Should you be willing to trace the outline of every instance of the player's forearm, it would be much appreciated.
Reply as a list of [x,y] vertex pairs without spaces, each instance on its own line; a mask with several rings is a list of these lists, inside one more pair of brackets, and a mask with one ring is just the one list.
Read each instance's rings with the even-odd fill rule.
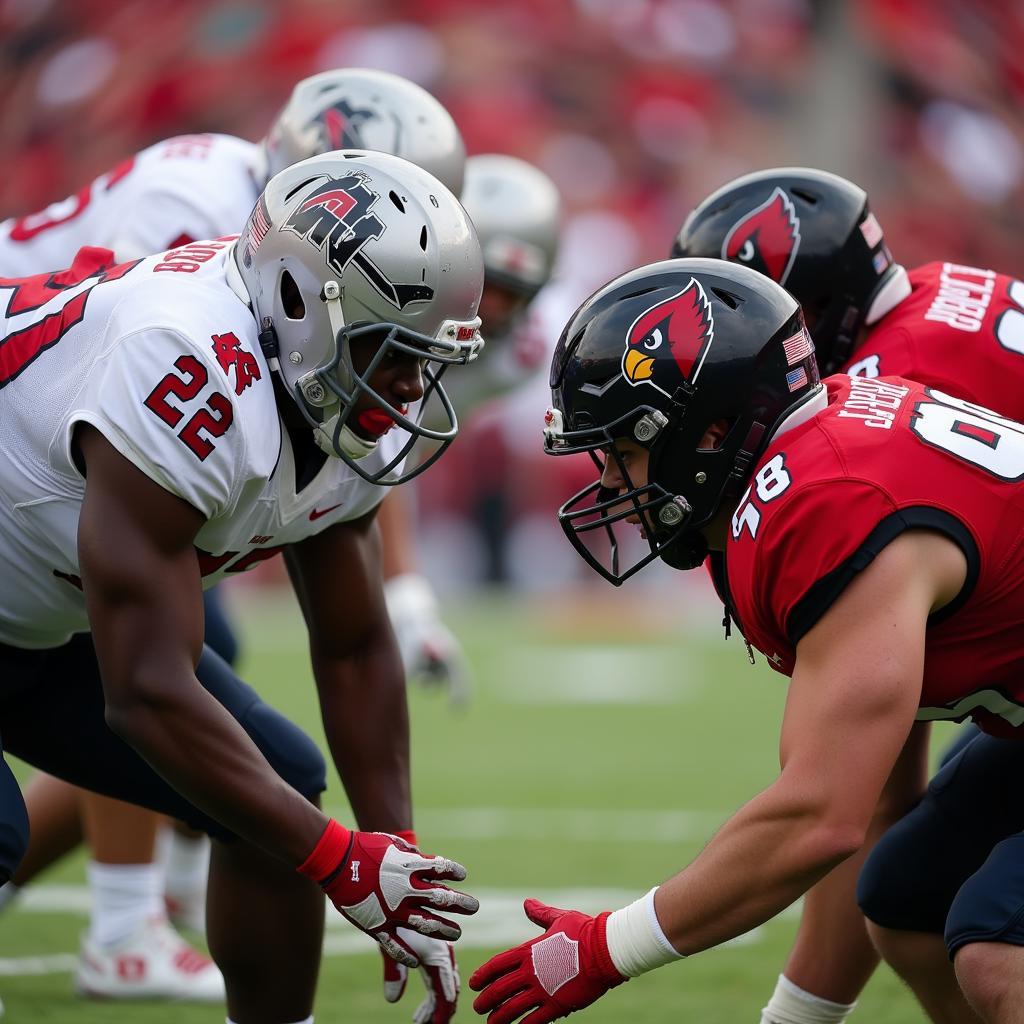
[[792,983],[820,998],[844,1005],[855,1002],[878,964],[879,956],[869,938],[863,916],[855,900],[856,881],[863,862],[873,844],[869,840],[861,850],[837,866],[807,892],[796,940],[782,972]]
[[356,819],[361,829],[392,832],[412,828],[408,711],[405,682],[396,648],[389,632],[347,658],[313,659],[325,732],[332,755]]
[[393,488],[379,506],[376,519],[381,538],[381,559],[383,578],[387,580],[420,571],[415,546],[416,531],[413,510],[413,498],[404,488]]
[[674,946],[683,954],[691,954],[729,940],[761,924],[791,904],[837,864],[856,851],[864,837],[858,827],[832,822],[823,807],[805,803],[780,781],[749,802],[728,821],[689,867],[662,885],[656,895],[656,909],[661,926]]
[[806,893],[798,934],[783,971],[787,979],[805,991],[834,1003],[851,1004],[857,999],[877,965],[879,957],[868,935],[866,925],[856,899],[856,886],[861,867],[875,844],[887,830],[914,806],[924,793],[927,780],[928,723],[917,723],[913,728],[880,797],[863,846],[856,853],[836,867]]
[[120,699],[107,705],[108,724],[129,743],[176,789],[195,805],[239,835],[295,866],[306,859],[327,826],[327,817],[287,784],[270,766],[250,738],[225,709],[201,687],[193,675],[169,682],[165,669],[160,687],[148,686],[140,676],[136,685],[122,686]]

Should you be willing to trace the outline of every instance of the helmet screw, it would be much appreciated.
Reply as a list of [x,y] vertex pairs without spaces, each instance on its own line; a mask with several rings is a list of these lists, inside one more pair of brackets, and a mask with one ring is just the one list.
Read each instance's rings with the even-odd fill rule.
[[305,385],[303,389],[305,395],[308,400],[314,403],[319,403],[325,401],[326,393],[322,385],[319,381],[314,380]]
[[456,333],[456,330],[454,326],[449,326],[446,332],[449,337],[454,337]]
[[695,482],[698,484],[704,484],[707,480],[707,474],[702,471],[698,471],[695,476]]
[[686,499],[680,496],[676,496],[659,510],[658,519],[664,526],[678,526],[691,513],[692,509]]
[[659,411],[655,410],[650,413],[644,415],[636,422],[633,433],[636,439],[641,442],[650,441],[668,422],[667,418]]
[[294,364],[300,364],[303,360],[302,354],[297,351],[292,351],[289,355],[289,361]]

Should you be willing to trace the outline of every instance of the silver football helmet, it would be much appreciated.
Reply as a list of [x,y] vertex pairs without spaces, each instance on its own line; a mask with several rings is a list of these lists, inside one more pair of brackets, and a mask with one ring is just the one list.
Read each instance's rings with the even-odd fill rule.
[[462,188],[466,150],[460,133],[448,111],[429,93],[411,81],[389,72],[357,68],[344,68],[321,73],[300,81],[264,140],[269,178],[299,160],[333,150],[344,149],[372,150],[400,156],[426,169],[458,197]]
[[[448,365],[469,363],[481,348],[477,310],[483,283],[482,256],[474,228],[456,198],[431,174],[405,160],[379,152],[348,151],[317,156],[291,166],[270,180],[236,244],[235,263],[261,329],[260,342],[271,366],[295,400],[322,450],[345,461],[363,479],[388,485],[404,481],[431,464],[457,435],[458,419],[440,380]],[[421,359],[426,383],[422,400],[405,409],[390,403],[370,383],[384,359],[395,351]],[[378,423],[395,424],[410,434],[397,455],[380,466],[380,459],[359,465],[380,443],[355,430],[369,403]],[[430,438],[437,446],[429,458],[406,471],[401,464],[419,438]],[[377,344],[366,366],[353,359],[352,342],[362,351],[365,339]],[[430,416],[431,427],[424,424],[428,407],[440,405]],[[359,401],[364,412],[352,416]]]
[[[527,162],[505,154],[484,154],[469,158],[466,163],[464,184],[461,199],[477,230],[484,256],[486,286],[499,285],[520,298],[515,313],[520,312],[550,279],[557,254],[560,218],[560,198],[557,188],[547,175]],[[500,325],[484,323],[485,334],[503,333],[508,324]]]

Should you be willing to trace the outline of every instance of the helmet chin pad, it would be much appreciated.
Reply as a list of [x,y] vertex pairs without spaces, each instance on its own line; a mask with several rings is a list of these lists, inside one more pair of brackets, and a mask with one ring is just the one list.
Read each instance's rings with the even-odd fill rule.
[[690,532],[667,543],[659,537],[658,553],[661,560],[673,569],[682,570],[690,570],[698,567],[703,564],[709,553],[708,544],[702,533],[698,532]]
[[377,449],[378,441],[361,439],[346,423],[337,431],[337,423],[341,414],[340,410],[328,418],[314,430],[314,437],[317,444],[327,455],[337,458],[342,452],[350,459],[359,461],[372,454]]

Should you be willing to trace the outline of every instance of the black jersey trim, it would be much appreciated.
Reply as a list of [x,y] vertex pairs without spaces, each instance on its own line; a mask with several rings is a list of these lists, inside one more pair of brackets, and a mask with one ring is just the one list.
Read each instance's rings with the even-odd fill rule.
[[980,572],[980,555],[973,536],[960,519],[948,512],[928,506],[913,506],[892,513],[879,522],[853,554],[837,567],[814,583],[791,611],[786,622],[787,636],[794,647],[814,626],[836,601],[858,573],[864,570],[884,548],[906,530],[916,528],[930,529],[947,536],[959,546],[967,561],[967,574],[962,588],[955,598],[940,610],[929,617],[928,624],[934,625],[946,620],[958,611],[971,596]]

